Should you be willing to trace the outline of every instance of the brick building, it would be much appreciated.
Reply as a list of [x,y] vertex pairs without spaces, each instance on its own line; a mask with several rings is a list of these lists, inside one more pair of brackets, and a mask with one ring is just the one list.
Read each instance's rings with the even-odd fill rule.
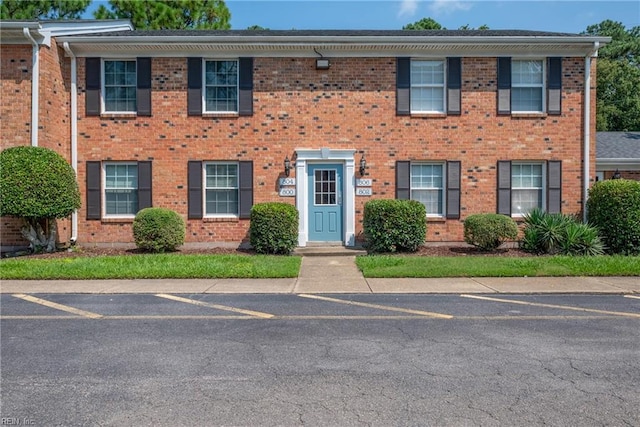
[[[187,220],[187,244],[237,244],[247,240],[249,208],[257,202],[280,201],[294,204],[300,213],[299,245],[304,246],[312,242],[341,242],[349,247],[361,240],[363,204],[374,198],[413,198],[425,203],[428,216],[427,241],[462,241],[463,220],[472,213],[497,212],[518,218],[534,207],[569,213],[583,213],[586,191],[595,178],[595,55],[608,38],[529,31],[135,31],[120,27],[104,33],[109,23],[94,20],[95,28],[61,31],[40,47],[37,144],[57,150],[76,167],[84,206],[63,226],[64,236],[85,244],[131,243],[134,213],[146,206],[162,206],[176,211]],[[2,147],[32,143],[34,128],[30,113],[33,48],[25,36],[8,44],[2,36]],[[3,218],[3,245],[17,244],[11,221]],[[44,24],[32,23],[29,32],[43,31]]]
[[618,178],[630,179],[640,181],[640,132],[597,132],[596,138],[597,142],[596,155],[596,175],[599,180]]

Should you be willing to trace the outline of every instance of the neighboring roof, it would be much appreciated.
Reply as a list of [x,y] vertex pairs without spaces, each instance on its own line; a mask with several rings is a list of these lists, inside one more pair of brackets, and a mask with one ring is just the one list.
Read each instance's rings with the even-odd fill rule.
[[598,47],[609,42],[611,38],[564,33],[518,30],[143,30],[60,37],[62,41],[69,42],[76,56],[103,55],[172,55],[181,54],[273,56],[356,56],[430,55],[434,56],[451,55],[495,56],[500,55],[581,56],[594,55]]
[[631,170],[640,170],[640,131],[636,132],[596,132],[596,157],[597,169],[602,170],[622,169]]

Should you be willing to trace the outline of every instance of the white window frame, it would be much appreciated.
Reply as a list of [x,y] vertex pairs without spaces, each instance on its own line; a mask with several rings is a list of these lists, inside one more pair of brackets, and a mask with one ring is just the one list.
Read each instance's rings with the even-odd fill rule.
[[[511,112],[517,114],[542,113],[546,113],[546,90],[545,90],[547,81],[546,70],[546,60],[542,58],[518,58],[512,59],[511,92],[512,99],[511,106]],[[541,110],[518,110],[514,109],[513,97],[514,95],[514,90],[519,88],[530,88],[539,89],[541,93]],[[542,79],[541,83],[514,83],[514,62],[539,62],[541,66]]]
[[[102,216],[105,218],[134,218],[139,208],[139,171],[137,162],[113,162],[103,162],[102,167],[102,196]],[[135,190],[138,201],[138,207],[135,213],[119,214],[111,214],[107,213],[107,190]],[[120,166],[122,165],[127,166],[136,166],[136,173],[137,171],[136,181],[138,185],[136,188],[117,188],[119,187],[111,188],[113,187],[107,188],[107,166]]]
[[[414,191],[427,190],[437,190],[441,192],[442,196],[442,200],[441,213],[430,213],[427,209],[427,218],[446,218],[446,205],[447,207],[446,199],[447,193],[446,195],[447,184],[446,180],[447,176],[447,166],[446,162],[430,161],[418,161],[416,162],[411,162],[409,178],[410,182],[410,198],[413,200],[418,200],[414,198]],[[442,187],[413,187],[413,166],[442,166]]]
[[[422,59],[412,59],[410,66],[410,87],[411,97],[410,106],[411,114],[446,114],[447,109],[446,105],[447,101],[446,91],[447,87],[447,61],[443,58],[438,58],[428,59],[424,58]],[[442,102],[441,109],[437,110],[413,110],[413,88],[442,88]],[[420,62],[438,62],[442,64],[443,72],[443,83],[430,83],[418,84],[413,77],[413,64]]]
[[[514,212],[513,199],[514,193],[519,190],[525,191],[538,190],[541,192],[541,206],[537,207],[546,212],[546,191],[547,187],[546,164],[545,162],[528,161],[512,161],[511,174],[511,200],[512,198],[511,207],[511,216],[520,218],[525,216],[526,213]],[[540,166],[541,170],[541,187],[514,187],[513,182],[513,166],[530,166]]]
[[[203,174],[202,172],[203,179],[203,216],[206,218],[239,218],[240,208],[240,167],[239,162],[229,161],[210,161],[206,162],[203,162]],[[237,207],[235,214],[229,213],[209,213],[207,210],[207,190],[235,190],[236,191]],[[236,187],[207,187],[207,167],[212,165],[236,165]]]
[[[239,101],[240,90],[239,86],[240,70],[240,62],[238,58],[209,58],[202,61],[202,111],[206,114],[238,114],[239,110]],[[213,88],[218,86],[207,86],[206,71],[207,64],[212,62],[236,62],[236,80],[235,84],[236,92],[236,110],[230,110],[221,111],[215,110],[207,110],[207,91],[209,87]]]
[[[135,58],[102,58],[101,63],[101,108],[101,112],[109,114],[136,114],[137,112],[137,73],[138,72],[137,61]],[[133,86],[135,95],[135,108],[132,110],[107,110],[106,93],[107,86],[106,81],[106,62],[133,62],[135,65],[135,69],[136,81]],[[132,87],[130,86],[117,86],[120,87]]]

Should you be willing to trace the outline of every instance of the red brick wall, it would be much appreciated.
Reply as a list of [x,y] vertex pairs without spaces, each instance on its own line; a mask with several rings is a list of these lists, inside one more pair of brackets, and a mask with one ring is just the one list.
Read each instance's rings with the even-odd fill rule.
[[[621,176],[621,178],[625,179],[634,180],[640,181],[640,171],[630,171],[620,170],[619,172]],[[604,179],[612,179],[616,171],[605,171],[604,174]]]
[[[187,161],[192,160],[254,160],[254,199],[255,203],[277,200],[294,203],[294,198],[279,198],[277,180],[282,174],[283,159],[294,154],[295,148],[351,148],[367,154],[367,178],[373,178],[373,198],[393,198],[395,194],[395,160],[462,160],[462,221],[468,214],[496,211],[496,161],[501,160],[563,160],[563,212],[576,213],[581,211],[584,59],[564,58],[562,116],[508,117],[496,115],[496,58],[463,58],[462,115],[445,117],[402,117],[395,114],[395,58],[331,58],[331,70],[316,71],[314,58],[255,58],[254,63],[254,115],[250,117],[187,117],[187,70],[185,58],[153,58],[152,117],[84,117],[84,60],[78,60],[79,104],[79,183],[85,183],[85,162],[91,160],[153,160],[153,205],[174,209],[187,218]],[[242,241],[248,228],[248,220],[205,220],[188,220],[187,242]],[[84,206],[80,213],[79,242],[128,242],[132,241],[130,221],[85,220]],[[427,239],[431,241],[462,241],[461,220],[430,221]],[[368,197],[356,197],[356,234],[361,233],[361,212]],[[595,167],[595,118],[593,114],[592,144],[591,177]],[[595,88],[595,62],[591,81]],[[595,90],[591,104],[595,110]]]

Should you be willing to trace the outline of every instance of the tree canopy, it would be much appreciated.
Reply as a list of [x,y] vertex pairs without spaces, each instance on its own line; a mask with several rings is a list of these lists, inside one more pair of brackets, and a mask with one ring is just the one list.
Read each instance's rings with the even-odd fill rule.
[[92,0],[3,0],[0,4],[0,19],[7,20],[36,20],[59,19],[79,19],[86,10]]
[[230,29],[230,12],[223,0],[146,0],[142,1],[122,0],[109,0],[110,9],[102,5],[94,12],[94,18],[99,19],[130,19],[135,29]]
[[[446,28],[432,18],[427,17],[417,21],[403,26],[402,30],[446,30]],[[477,30],[466,23],[465,25],[459,27],[458,30]],[[479,30],[487,30],[490,28],[485,24],[484,24],[477,28]]]

